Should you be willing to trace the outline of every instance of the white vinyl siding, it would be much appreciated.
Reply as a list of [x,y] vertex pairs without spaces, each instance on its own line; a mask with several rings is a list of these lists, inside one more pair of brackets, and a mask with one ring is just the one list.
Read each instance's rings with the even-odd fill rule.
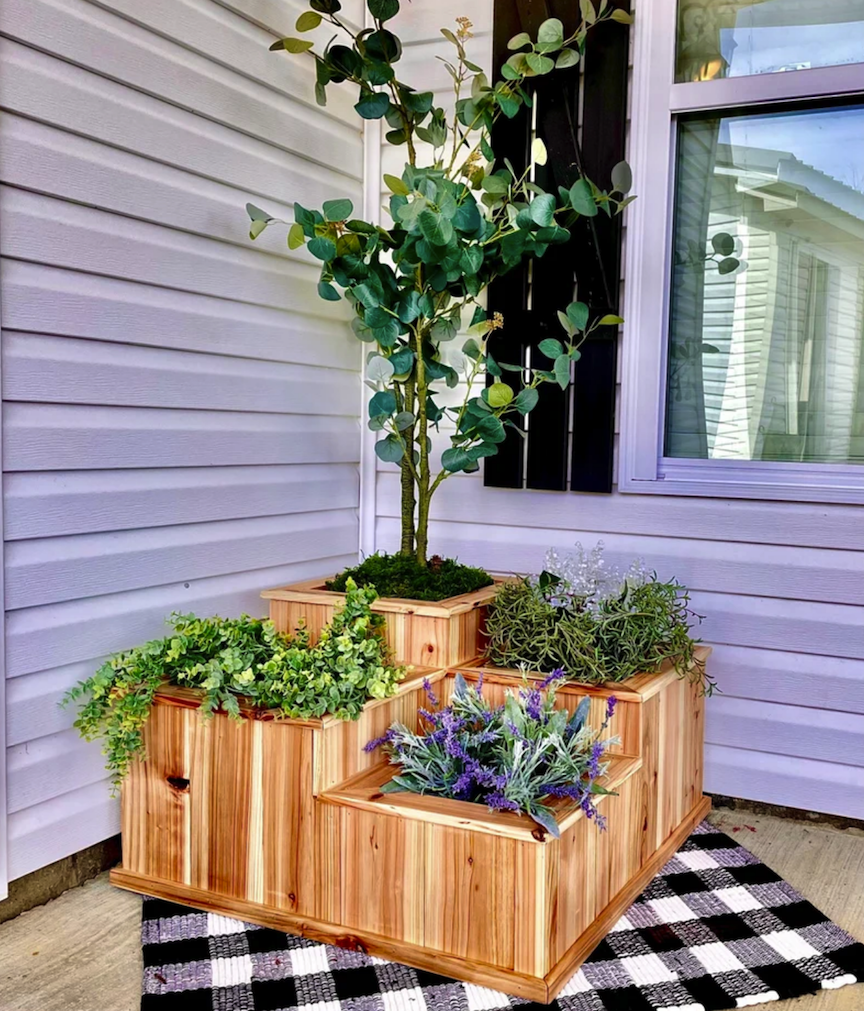
[[[316,207],[329,197],[345,196],[362,206],[363,143],[351,93],[333,93],[326,111],[315,106],[312,61],[267,52],[273,38],[290,32],[300,7],[280,0],[6,0],[0,7],[0,220],[6,600],[7,755],[9,879],[13,879],[116,833],[119,825],[98,746],[80,741],[57,701],[109,653],[163,634],[163,618],[174,609],[209,614],[264,613],[261,589],[337,569],[356,558],[361,354],[346,325],[346,307],[318,300],[316,263],[304,252],[288,252],[283,229],[250,243],[244,204],[248,199],[290,220],[292,199]],[[362,18],[361,0],[344,4],[348,18]]]
[[[804,809],[864,818],[864,506],[619,494],[609,496],[485,488],[481,474],[449,478],[434,499],[430,550],[495,570],[536,571],[548,546],[565,550],[578,540],[589,545],[602,538],[611,561],[624,563],[639,555],[664,578],[676,577],[693,590],[693,607],[706,617],[699,632],[715,649],[709,664],[724,692],[708,702],[706,726],[706,789],[713,792]],[[439,29],[465,10],[454,1],[415,0],[405,17],[412,85],[446,87],[430,56],[439,49]],[[399,481],[393,468],[380,464],[377,485],[377,545],[387,550],[399,545]],[[711,344],[728,349],[737,301],[733,282],[720,284],[710,307]],[[481,51],[472,56],[487,68],[491,61],[491,1],[470,10]],[[715,422],[731,402],[720,387],[712,391],[711,410]],[[751,246],[745,256],[754,264],[767,254]],[[385,152],[387,171],[399,171],[398,159]],[[666,336],[657,333],[657,355]],[[747,279],[759,284],[755,268]]]

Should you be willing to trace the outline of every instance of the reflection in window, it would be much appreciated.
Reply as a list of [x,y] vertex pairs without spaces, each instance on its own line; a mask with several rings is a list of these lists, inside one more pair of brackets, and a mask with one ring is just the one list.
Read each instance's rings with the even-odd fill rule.
[[679,26],[677,80],[681,82],[743,76],[864,62],[864,0],[678,0]]
[[680,124],[676,203],[666,439],[666,456],[715,459],[864,463],[864,106],[828,110],[690,120]]

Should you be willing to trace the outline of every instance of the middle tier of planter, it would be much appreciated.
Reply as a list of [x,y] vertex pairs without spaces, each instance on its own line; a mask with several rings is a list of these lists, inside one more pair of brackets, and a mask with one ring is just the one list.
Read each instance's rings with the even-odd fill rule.
[[[414,670],[393,698],[368,702],[359,721],[277,719],[250,709],[239,722],[219,713],[205,723],[197,711],[199,693],[168,688],[159,693],[145,733],[147,760],[134,766],[123,790],[123,861],[111,880],[123,887],[380,956],[540,1001],[549,1001],[706,812],[709,804],[701,795],[703,701],[697,689],[670,670],[610,686],[565,685],[558,690],[556,703],[572,711],[587,694],[594,702],[589,721],[599,727],[610,695],[619,699],[609,731],[623,738],[613,749],[607,785],[618,793],[598,800],[609,827],[605,833],[563,802],[556,810],[562,837],[554,840],[528,818],[442,798],[380,793],[393,771],[380,752],[366,753],[362,746],[397,720],[414,729],[426,700],[422,682],[427,677],[444,703],[453,691],[454,670]],[[483,694],[494,703],[521,675],[487,669]],[[480,678],[478,666],[462,669],[467,680]]]

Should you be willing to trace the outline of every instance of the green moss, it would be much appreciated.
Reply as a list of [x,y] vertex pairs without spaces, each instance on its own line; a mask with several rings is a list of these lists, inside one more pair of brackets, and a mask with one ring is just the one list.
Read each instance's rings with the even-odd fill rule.
[[381,597],[434,601],[439,601],[458,595],[475,591],[493,583],[492,577],[482,569],[460,564],[455,560],[432,556],[426,566],[421,566],[415,557],[401,554],[374,554],[365,559],[360,565],[344,571],[326,583],[326,589],[343,592],[349,578],[354,580],[359,587],[373,585]]

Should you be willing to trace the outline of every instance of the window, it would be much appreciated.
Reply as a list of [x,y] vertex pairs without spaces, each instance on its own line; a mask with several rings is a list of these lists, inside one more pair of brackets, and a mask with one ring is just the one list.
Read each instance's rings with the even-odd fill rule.
[[624,491],[864,502],[864,61],[864,19],[864,0],[645,0],[637,16],[634,64],[632,161],[639,195],[627,227],[631,237],[625,279],[624,379],[619,484]]

